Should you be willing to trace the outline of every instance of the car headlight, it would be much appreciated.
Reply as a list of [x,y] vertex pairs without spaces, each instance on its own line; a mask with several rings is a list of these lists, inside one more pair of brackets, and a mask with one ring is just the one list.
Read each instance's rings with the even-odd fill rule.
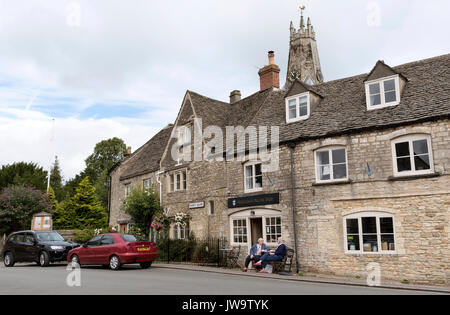
[[65,248],[62,246],[50,246],[52,250],[62,250]]

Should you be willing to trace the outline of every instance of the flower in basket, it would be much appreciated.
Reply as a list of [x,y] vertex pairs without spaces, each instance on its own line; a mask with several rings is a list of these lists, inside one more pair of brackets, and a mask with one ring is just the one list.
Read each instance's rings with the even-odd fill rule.
[[178,212],[180,213],[176,213],[174,217],[174,227],[178,227],[185,228],[190,219],[190,215],[185,212]]

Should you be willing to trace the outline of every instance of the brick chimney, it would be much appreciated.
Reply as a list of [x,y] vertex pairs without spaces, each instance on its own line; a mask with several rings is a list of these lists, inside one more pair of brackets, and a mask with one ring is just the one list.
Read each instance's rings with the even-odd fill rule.
[[239,90],[235,90],[230,93],[230,104],[236,103],[237,102],[241,100],[241,92]]
[[259,70],[258,75],[259,73],[260,79],[260,90],[264,90],[269,88],[271,87],[280,88],[280,83],[279,78],[280,68],[274,63],[274,59],[275,55],[273,51],[269,51],[268,54],[269,61],[269,65],[266,66]]

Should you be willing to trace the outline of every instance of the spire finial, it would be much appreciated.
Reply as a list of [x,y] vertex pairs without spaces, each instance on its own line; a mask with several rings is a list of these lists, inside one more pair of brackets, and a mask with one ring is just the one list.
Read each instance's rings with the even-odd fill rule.
[[305,25],[304,20],[303,11],[307,8],[305,7],[307,6],[304,5],[300,6],[301,13],[300,28],[303,29],[304,29]]

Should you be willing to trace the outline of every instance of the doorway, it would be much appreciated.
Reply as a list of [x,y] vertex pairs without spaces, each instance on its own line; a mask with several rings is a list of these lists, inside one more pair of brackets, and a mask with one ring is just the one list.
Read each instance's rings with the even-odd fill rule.
[[263,223],[262,218],[251,218],[250,220],[251,240],[251,245],[256,244],[259,238],[263,238]]

